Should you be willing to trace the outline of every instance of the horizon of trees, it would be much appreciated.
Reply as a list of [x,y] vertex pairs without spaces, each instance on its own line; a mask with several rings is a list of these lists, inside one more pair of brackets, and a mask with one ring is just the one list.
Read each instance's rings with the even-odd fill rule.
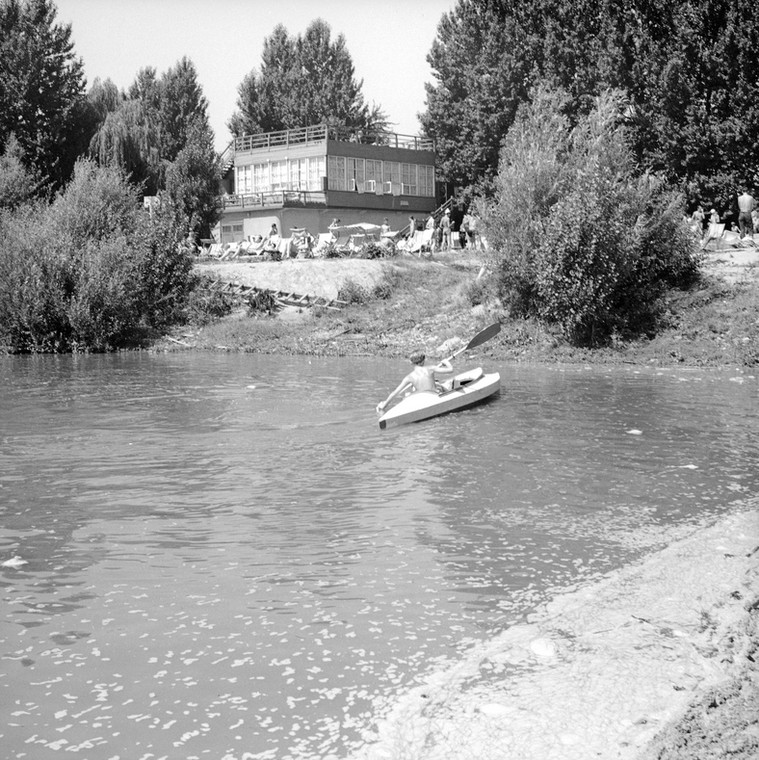
[[477,186],[479,193],[491,194],[499,165],[501,145],[521,106],[529,102],[531,89],[538,84],[563,90],[569,95],[568,116],[575,122],[588,114],[596,97],[608,90],[622,91],[628,100],[625,115],[639,171],[655,171],[686,193],[691,204],[699,201],[729,208],[735,189],[742,184],[755,185],[759,180],[755,158],[759,137],[759,18],[749,0],[537,0],[528,4],[511,0],[461,0],[441,19],[428,57],[434,81],[426,84],[427,104],[420,116],[423,128],[437,143],[440,179],[464,187]]
[[[627,93],[626,118],[640,170],[657,171],[686,193],[690,201],[728,206],[734,187],[759,181],[754,155],[759,147],[759,64],[759,20],[748,0],[538,0],[530,4],[507,0],[459,0],[453,9],[441,17],[428,58],[434,74],[420,118],[424,132],[435,140],[439,156],[438,179],[487,194],[492,192],[502,142],[535,83],[559,88],[569,94],[569,116],[576,120],[587,114],[595,97],[608,88]],[[63,188],[78,157],[89,154],[101,163],[121,166],[148,196],[164,190],[169,166],[184,148],[210,162],[212,139],[205,99],[192,61],[187,56],[161,75],[151,68],[142,69],[125,92],[97,78],[86,93],[82,60],[75,54],[70,25],[57,23],[54,0],[0,0],[0,155],[24,165],[37,194],[51,194]],[[333,36],[329,25],[317,17],[302,34],[291,35],[279,24],[265,40],[260,66],[251,70],[239,85],[237,106],[227,124],[233,136],[324,122],[368,131],[386,129],[389,121],[379,105],[366,103],[343,34]],[[214,211],[196,214],[198,228],[206,226]]]

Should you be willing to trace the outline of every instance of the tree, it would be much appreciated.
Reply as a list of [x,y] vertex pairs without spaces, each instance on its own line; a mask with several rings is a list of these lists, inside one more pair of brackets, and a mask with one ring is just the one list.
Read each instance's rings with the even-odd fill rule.
[[70,25],[55,24],[56,10],[51,0],[0,0],[0,150],[4,149],[12,132],[21,146],[27,166],[32,167],[42,180],[57,189],[67,180],[82,146],[79,138],[84,106],[84,82],[82,61],[73,53]]
[[141,100],[125,100],[116,110],[109,113],[90,142],[90,153],[101,165],[118,167],[128,175],[134,184],[141,185],[147,195],[155,195],[158,189],[160,172],[158,132],[150,112]]
[[648,98],[638,101],[639,151],[647,165],[663,171],[671,181],[683,183],[691,197],[727,210],[731,208],[735,189],[744,183],[756,186],[756,156],[759,149],[759,81],[755,73],[759,64],[759,21],[754,6],[745,0],[694,1],[675,4],[665,48],[660,56],[661,64],[652,77]]
[[39,188],[39,182],[36,178],[32,169],[25,167],[23,159],[23,151],[15,135],[11,134],[5,146],[5,151],[0,157],[0,208],[13,209],[34,197]]
[[186,143],[174,161],[169,165],[166,176],[166,192],[176,207],[180,209],[187,223],[187,228],[195,238],[209,238],[211,229],[220,217],[221,205],[219,192],[220,188],[220,173],[219,160],[213,146],[213,134],[197,120],[192,122]]
[[238,88],[238,108],[229,119],[227,126],[232,135],[238,136],[258,134],[265,131],[259,121],[261,114],[262,105],[260,101],[260,94],[258,88],[258,77],[255,70],[246,74]]
[[[195,67],[189,59],[183,58],[159,78],[152,67],[141,69],[132,85],[114,110],[110,110],[90,143],[90,154],[103,165],[119,167],[148,195],[156,195],[166,188],[166,176],[172,164],[199,134],[212,136],[207,115],[207,101],[198,82]],[[219,171],[214,153],[202,153],[208,162],[203,168],[195,166],[204,182],[211,173]],[[211,219],[206,210],[197,210],[197,218]],[[195,160],[202,154],[195,152]]]
[[208,130],[207,101],[197,80],[197,73],[194,65],[187,57],[183,57],[175,66],[171,68],[161,77],[158,90],[158,129],[160,137],[160,156],[163,161],[172,162],[188,143],[189,134],[199,125],[201,130]]
[[439,159],[439,172],[443,180],[465,186],[481,181],[491,182],[497,169],[500,142],[514,120],[519,105],[527,100],[531,79],[537,63],[538,46],[530,36],[531,3],[511,3],[498,0],[460,0],[454,9],[441,18],[433,45],[427,57],[437,84],[426,83],[427,110],[419,116],[425,132],[434,139]]
[[429,57],[435,82],[427,85],[427,108],[420,118],[428,133],[437,140],[441,179],[466,186],[477,182],[488,193],[497,167],[499,145],[533,86],[540,83],[563,89],[570,96],[565,113],[574,122],[588,115],[598,95],[610,88],[626,92],[628,100],[626,115],[633,150],[641,168],[659,173],[694,197],[726,207],[734,187],[745,182],[756,185],[754,157],[759,146],[759,81],[754,74],[759,64],[759,18],[748,0],[538,0],[529,4],[506,0],[459,0],[454,9],[442,17]]
[[302,127],[319,122],[354,129],[381,131],[387,127],[387,117],[378,105],[366,105],[361,91],[363,82],[355,80],[355,69],[343,35],[332,40],[329,24],[317,18],[308,27],[303,35],[291,37],[281,23],[264,42],[260,72],[253,70],[247,74],[238,88],[238,107],[227,124],[234,136]]

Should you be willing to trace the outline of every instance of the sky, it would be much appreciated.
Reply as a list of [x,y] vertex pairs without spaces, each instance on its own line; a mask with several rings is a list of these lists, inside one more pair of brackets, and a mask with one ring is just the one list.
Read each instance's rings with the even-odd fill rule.
[[96,78],[112,80],[119,89],[127,89],[141,69],[151,65],[161,75],[185,56],[192,60],[209,106],[208,113],[219,151],[232,139],[225,125],[237,106],[237,88],[247,73],[260,67],[263,42],[281,22],[292,36],[303,33],[312,20],[322,17],[331,27],[333,39],[343,33],[366,102],[381,105],[396,132],[403,134],[418,134],[421,128],[416,114],[425,110],[425,82],[433,81],[431,70],[426,61],[441,16],[455,7],[457,0],[53,0],[58,11],[57,22],[71,24],[74,52],[83,60],[88,89]]

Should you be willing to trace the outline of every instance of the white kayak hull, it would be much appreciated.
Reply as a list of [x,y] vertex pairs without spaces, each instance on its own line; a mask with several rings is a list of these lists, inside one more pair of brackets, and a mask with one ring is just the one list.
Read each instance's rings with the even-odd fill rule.
[[379,418],[380,429],[424,420],[471,406],[499,392],[500,388],[500,373],[483,374],[482,369],[478,368],[455,376],[453,380],[453,389],[441,392],[427,391],[414,392],[404,398]]

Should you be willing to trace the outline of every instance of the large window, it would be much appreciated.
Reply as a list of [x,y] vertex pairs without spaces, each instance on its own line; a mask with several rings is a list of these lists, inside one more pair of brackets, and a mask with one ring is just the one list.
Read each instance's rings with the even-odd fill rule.
[[297,159],[289,161],[289,189],[294,190],[306,190],[308,187],[308,159]]
[[348,185],[348,189],[357,189],[363,186],[365,179],[365,159],[347,158],[346,161],[346,174]]
[[418,195],[417,184],[417,165],[404,163],[401,166],[401,172],[402,194],[407,195]]
[[253,183],[252,185],[253,176],[252,165],[242,166],[236,168],[236,192],[239,194],[247,194],[253,192]]
[[349,189],[346,180],[346,159],[342,156],[329,156],[328,167],[328,178],[330,190],[335,190],[344,191]]
[[254,165],[253,169],[254,171],[253,192],[258,193],[268,190],[270,185],[269,172],[269,168],[268,164],[263,163]]
[[318,156],[314,157],[265,162],[235,167],[235,192],[241,195],[288,190],[322,191],[322,177],[328,176],[330,190],[350,191],[363,189],[367,192],[389,193],[429,197],[434,197],[434,167],[430,165],[415,164],[337,156]]
[[393,162],[385,161],[383,164],[383,174],[384,182],[399,183],[401,180],[401,164],[398,162]]
[[419,195],[422,196],[431,197],[435,195],[434,174],[434,167],[427,165],[420,165],[418,168],[418,181]]
[[271,190],[275,191],[279,191],[288,189],[288,168],[286,159],[281,161],[272,161],[270,166],[271,178]]
[[308,190],[313,191],[318,191],[322,190],[322,177],[326,176],[326,156],[308,158]]

